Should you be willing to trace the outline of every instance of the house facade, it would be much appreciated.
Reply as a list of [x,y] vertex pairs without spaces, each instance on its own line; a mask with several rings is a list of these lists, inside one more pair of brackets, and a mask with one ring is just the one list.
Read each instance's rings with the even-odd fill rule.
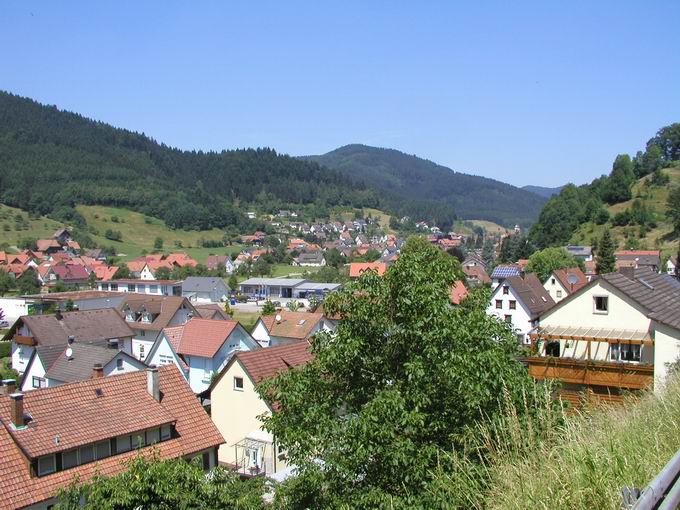
[[149,352],[148,364],[160,366],[173,363],[181,371],[194,393],[199,394],[207,390],[213,377],[221,371],[235,353],[261,348],[260,346],[237,321],[193,318],[185,324],[164,329]]
[[305,279],[283,278],[251,278],[244,281],[240,284],[240,293],[249,297],[257,299],[265,299],[292,298],[294,289],[299,285],[305,282]]
[[279,345],[284,345],[304,341],[312,335],[322,330],[333,331],[334,327],[326,321],[322,313],[294,312],[282,310],[273,315],[260,317],[255,326],[252,333],[252,337],[263,347],[271,347]]
[[553,271],[543,284],[546,291],[555,302],[559,302],[588,283],[586,275],[577,266],[576,268],[562,269]]
[[257,385],[283,371],[293,369],[309,361],[312,357],[307,341],[294,344],[237,353],[210,387],[211,411],[211,418],[225,440],[218,453],[220,463],[228,465],[241,474],[247,476],[263,475],[272,476],[289,468],[284,451],[279,448],[274,437],[264,429],[259,417],[273,412],[271,405],[261,399],[256,389]]
[[545,290],[536,276],[532,274],[528,274],[523,278],[519,276],[512,276],[505,278],[493,291],[487,311],[489,315],[495,316],[504,321],[511,327],[517,338],[519,345],[530,345],[529,333],[535,326],[538,315],[553,305],[555,303]]
[[540,316],[538,327],[531,334],[535,355],[527,358],[530,374],[537,379],[558,379],[564,383],[563,392],[569,399],[581,394],[589,394],[605,400],[619,400],[622,390],[637,390],[648,387],[661,388],[668,372],[668,366],[680,357],[680,282],[667,275],[661,275],[645,270],[628,277],[618,273],[603,275],[582,288]]
[[182,296],[182,281],[174,280],[152,280],[134,279],[122,280],[101,281],[97,282],[97,287],[99,291],[117,292],[145,294],[155,296]]
[[230,294],[230,290],[222,278],[212,277],[188,277],[182,284],[182,295],[187,298],[193,303],[199,303],[204,304],[226,302]]

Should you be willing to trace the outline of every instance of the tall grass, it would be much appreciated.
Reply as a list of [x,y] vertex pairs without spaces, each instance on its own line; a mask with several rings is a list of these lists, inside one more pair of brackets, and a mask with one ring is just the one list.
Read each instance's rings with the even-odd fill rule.
[[432,496],[441,502],[442,493],[448,493],[451,507],[498,509],[619,509],[621,505],[621,489],[625,486],[644,488],[680,447],[680,378],[675,377],[660,394],[647,393],[640,399],[630,400],[624,405],[587,408],[580,412],[570,412],[547,405],[540,409],[532,409],[528,418],[509,407],[502,418],[480,426],[476,447],[483,462],[469,461],[470,455],[452,455],[432,489]]

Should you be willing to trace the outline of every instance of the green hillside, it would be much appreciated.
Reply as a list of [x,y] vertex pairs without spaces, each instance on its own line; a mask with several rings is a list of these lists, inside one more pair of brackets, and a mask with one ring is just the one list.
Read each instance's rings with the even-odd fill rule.
[[593,221],[589,221],[581,225],[571,238],[571,242],[575,244],[590,244],[601,237],[605,229],[609,229],[617,241],[619,248],[632,247],[643,249],[660,249],[667,255],[676,255],[678,241],[673,235],[673,227],[666,217],[667,201],[671,189],[675,188],[680,186],[680,167],[666,168],[664,172],[670,177],[670,182],[662,186],[656,186],[651,183],[652,176],[648,175],[638,180],[632,187],[632,199],[606,207],[612,217],[633,207],[633,203],[637,201],[651,212],[655,226],[645,233],[644,237],[640,237],[640,228],[635,226],[614,226],[610,223],[598,225]]
[[457,217],[465,219],[483,219],[510,226],[518,223],[525,226],[535,221],[546,199],[534,193],[491,179],[457,172],[427,160],[395,150],[355,144],[344,146],[321,156],[309,156],[304,158],[336,170],[349,177],[355,182],[362,183],[379,191],[388,208],[399,215],[407,215],[417,219],[433,220],[441,227],[448,229]]

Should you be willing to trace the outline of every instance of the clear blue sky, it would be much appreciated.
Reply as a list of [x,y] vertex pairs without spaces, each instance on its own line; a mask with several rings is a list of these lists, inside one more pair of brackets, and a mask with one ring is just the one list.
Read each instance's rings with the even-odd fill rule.
[[680,119],[680,1],[623,1],[449,2],[347,1],[197,2],[161,1],[69,2],[6,0],[0,5],[0,88],[116,125],[145,133],[164,143],[187,149],[214,149],[267,146],[292,155],[319,154],[351,142],[400,149],[465,172],[492,177],[515,184],[559,185],[567,181],[583,183],[609,170],[616,153],[637,151],[661,127]]

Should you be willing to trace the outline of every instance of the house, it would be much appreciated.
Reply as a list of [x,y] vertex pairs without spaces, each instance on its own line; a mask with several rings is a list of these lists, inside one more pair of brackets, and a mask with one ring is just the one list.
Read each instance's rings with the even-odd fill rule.
[[359,263],[350,263],[349,268],[349,278],[357,278],[361,276],[364,272],[369,271],[375,271],[379,276],[383,276],[387,268],[387,264],[379,262]]
[[182,295],[188,298],[191,302],[202,303],[217,303],[227,301],[231,291],[222,278],[214,277],[192,277],[187,278],[182,284]]
[[118,266],[95,265],[93,269],[96,279],[101,281],[110,282],[114,277],[119,268]]
[[555,270],[546,280],[543,285],[546,291],[553,299],[556,303],[560,301],[587,284],[588,281],[585,274],[577,267],[573,268]]
[[284,451],[280,449],[272,435],[264,429],[260,417],[275,411],[275,406],[269,404],[260,397],[256,390],[257,385],[281,372],[294,369],[313,359],[307,342],[299,342],[294,344],[237,353],[230,361],[210,387],[211,411],[212,420],[226,441],[218,451],[219,463],[228,465],[240,474],[248,476],[261,475],[270,476],[289,468]]
[[615,257],[617,262],[626,262],[631,266],[634,261],[634,268],[648,268],[655,272],[659,271],[661,267],[661,255],[659,250],[623,250],[615,252]]
[[293,297],[297,299],[309,299],[313,297],[322,300],[330,293],[339,290],[342,286],[342,284],[338,283],[304,282],[294,288]]
[[515,264],[499,264],[494,268],[490,277],[492,281],[492,288],[496,289],[495,288],[502,282],[507,278],[513,276],[521,276],[522,271],[519,265]]
[[309,252],[302,253],[294,260],[295,264],[299,266],[314,267],[322,267],[326,265],[326,261],[322,252],[320,251],[313,252]]
[[61,245],[65,245],[74,240],[69,230],[65,228],[61,228],[54,232],[52,238],[57,241]]
[[219,373],[236,352],[257,349],[261,347],[236,320],[217,320],[198,318],[193,318],[184,324],[165,328],[149,351],[147,359],[149,364],[159,366],[172,363],[181,371],[194,393],[198,394],[208,389],[213,376]]
[[40,239],[36,240],[36,250],[43,252],[48,255],[58,252],[62,250],[62,246],[57,240],[53,239]]
[[96,310],[65,312],[58,310],[54,314],[44,315],[29,315],[20,317],[14,324],[8,333],[12,340],[11,356],[13,369],[20,373],[24,373],[37,346],[56,345],[65,347],[70,339],[80,343],[86,343],[115,344],[118,349],[131,354],[133,331],[113,308]]
[[218,304],[197,304],[194,306],[200,317],[208,319],[221,320],[230,320],[231,318],[225,311],[224,307]]
[[132,329],[133,333],[130,353],[139,360],[145,361],[148,353],[162,330],[170,326],[176,326],[184,324],[192,317],[200,315],[186,298],[177,296],[158,297],[154,296],[130,295],[117,307],[117,311],[122,314],[126,324]]
[[21,391],[26,391],[94,378],[121,374],[145,369],[146,365],[125,352],[120,350],[117,344],[87,343],[70,342],[65,345],[48,345],[36,347],[22,378]]
[[206,267],[210,270],[217,270],[221,267],[225,269],[226,274],[231,274],[235,269],[234,265],[230,257],[226,255],[209,255],[206,261]]
[[661,388],[668,372],[668,365],[676,361],[680,355],[680,281],[668,275],[660,275],[647,270],[637,270],[629,277],[619,273],[603,274],[540,315],[538,326],[531,334],[537,355],[527,358],[529,373],[538,380],[557,379],[563,382],[562,395],[571,400],[578,400],[582,394],[601,400],[621,400],[622,389],[634,391],[652,386],[656,390]]
[[488,314],[500,318],[510,325],[517,338],[519,344],[530,344],[529,332],[536,326],[536,322],[539,315],[555,304],[554,300],[550,297],[537,277],[533,274],[528,274],[523,278],[519,276],[510,276],[506,278],[496,287],[491,296],[489,305],[487,309]]
[[200,459],[206,471],[217,465],[217,450],[225,441],[175,367],[161,367],[110,377],[97,378],[23,393],[16,393],[13,381],[4,381],[4,395],[0,395],[0,474],[0,509],[50,509],[55,504],[58,491],[69,486],[75,480],[85,484],[96,476],[114,476],[125,471],[129,461],[141,454],[145,456],[157,455],[161,459]]
[[675,276],[676,274],[677,262],[677,258],[673,256],[671,256],[667,261],[664,269],[667,274]]
[[491,284],[491,279],[485,270],[483,266],[477,265],[470,265],[468,266],[463,266],[463,270],[466,275],[467,279],[469,285],[474,286],[484,284]]
[[145,294],[155,296],[182,296],[182,280],[154,280],[132,279],[117,279],[119,280],[101,281],[97,282],[97,289],[103,291],[133,293]]
[[250,278],[240,283],[240,293],[252,298],[262,299],[277,298],[292,298],[294,289],[300,284],[305,282],[305,279],[283,278]]
[[566,251],[575,258],[579,259],[584,261],[584,262],[593,260],[593,254],[591,246],[584,246],[570,245],[565,247]]
[[51,286],[60,281],[66,285],[82,288],[88,286],[88,280],[89,274],[86,268],[78,264],[61,263],[50,266],[46,274],[44,285]]
[[252,332],[252,337],[263,347],[269,347],[299,342],[305,340],[314,334],[322,330],[329,331],[333,329],[329,324],[326,324],[322,313],[293,312],[283,310],[274,315],[262,316],[258,319]]

